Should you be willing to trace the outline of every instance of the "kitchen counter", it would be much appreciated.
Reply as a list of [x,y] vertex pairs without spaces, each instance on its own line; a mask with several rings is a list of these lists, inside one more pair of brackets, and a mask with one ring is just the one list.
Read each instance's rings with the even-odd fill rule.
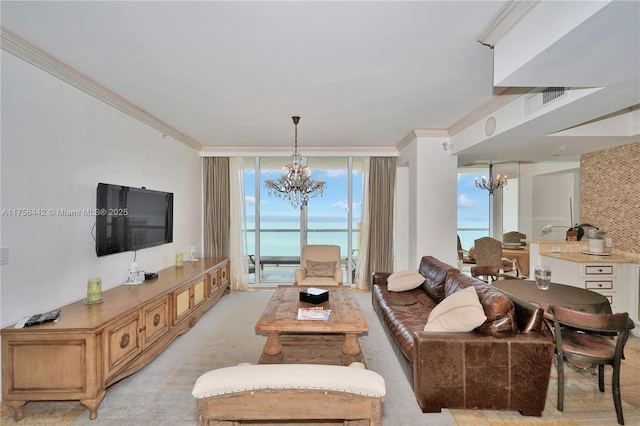
[[584,254],[580,252],[562,252],[558,253],[546,252],[540,252],[540,256],[548,257],[575,262],[584,263],[636,263],[639,261],[633,257],[620,254],[613,253],[610,255],[596,255]]
[[613,263],[640,263],[640,253],[635,253],[616,251],[615,247],[611,252],[611,248],[604,248],[609,251],[610,255],[595,255],[583,254],[583,252],[588,250],[588,242],[584,239],[580,241],[565,241],[537,240],[525,240],[531,248],[531,263],[535,264],[537,257],[542,256],[582,263],[600,263],[604,262]]
[[590,290],[600,293],[608,299],[613,312],[628,312],[637,326],[631,331],[635,336],[640,336],[640,253],[623,252],[615,250],[615,241],[611,255],[590,255],[581,253],[588,249],[588,241],[548,241],[527,241],[530,248],[532,270],[534,265],[546,265],[552,269],[552,281]]

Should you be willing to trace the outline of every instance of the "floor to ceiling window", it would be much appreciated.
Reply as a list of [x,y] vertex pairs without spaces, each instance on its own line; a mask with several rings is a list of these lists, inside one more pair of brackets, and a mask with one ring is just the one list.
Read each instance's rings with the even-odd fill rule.
[[312,179],[316,180],[321,176],[327,182],[323,196],[310,199],[306,208],[294,208],[283,199],[269,194],[263,183],[267,179],[277,179],[283,174],[282,165],[290,162],[290,157],[245,157],[244,162],[245,174],[246,219],[247,244],[249,257],[249,279],[251,285],[273,285],[293,282],[294,272],[299,265],[301,244],[335,244],[340,246],[343,260],[344,282],[352,282],[352,269],[357,255],[362,194],[362,177],[363,159],[351,157],[312,157],[307,160],[312,172]]
[[515,163],[505,163],[499,165],[502,173],[508,173],[508,183],[503,189],[496,190],[491,197],[487,190],[476,188],[475,179],[481,180],[483,176],[488,177],[488,167],[464,167],[459,169],[458,174],[457,212],[458,216],[458,233],[463,249],[467,250],[474,245],[474,240],[486,236],[492,236],[497,239],[501,239],[503,233],[518,230],[519,216],[519,165]]
[[463,249],[467,250],[474,244],[474,240],[489,235],[490,220],[489,215],[489,195],[487,191],[479,189],[475,186],[475,179],[481,179],[483,174],[487,175],[487,168],[460,168],[458,174],[457,196],[458,232]]

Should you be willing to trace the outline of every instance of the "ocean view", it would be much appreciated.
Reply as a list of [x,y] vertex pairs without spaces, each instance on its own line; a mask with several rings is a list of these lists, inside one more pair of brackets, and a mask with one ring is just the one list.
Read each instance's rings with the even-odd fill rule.
[[[279,228],[272,230],[263,230],[261,233],[261,248],[260,252],[261,256],[299,256],[300,252],[300,233],[298,229],[289,229]],[[335,244],[340,246],[342,257],[346,257],[348,253],[348,236],[346,230],[338,230],[334,229],[310,230],[308,233],[308,244]],[[488,229],[476,229],[458,231],[463,249],[468,250],[474,244],[474,240],[489,235]],[[255,231],[247,232],[247,246],[248,254],[256,255],[255,242]],[[352,241],[352,249],[358,249],[359,232],[355,230]]]
[[[299,230],[284,229],[281,228],[276,230],[262,230],[260,234],[260,256],[300,256],[300,234]],[[346,230],[320,230],[316,231],[310,230],[308,233],[308,244],[330,244],[339,245],[341,250],[341,256],[346,257],[348,253],[348,236]],[[255,232],[250,230],[247,234],[247,250],[248,254],[255,254]],[[354,232],[352,243],[353,249],[357,248],[359,232]]]

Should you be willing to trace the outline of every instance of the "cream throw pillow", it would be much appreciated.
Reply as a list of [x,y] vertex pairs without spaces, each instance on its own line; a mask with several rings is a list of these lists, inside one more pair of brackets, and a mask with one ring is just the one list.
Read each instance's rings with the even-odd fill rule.
[[389,291],[400,292],[414,289],[418,287],[425,281],[425,277],[415,270],[408,270],[406,271],[402,271],[396,272],[390,275],[387,279],[387,287]]
[[474,286],[470,286],[462,290],[460,290],[442,300],[430,313],[427,323],[424,328],[425,331],[446,332],[462,332],[471,331],[475,328],[481,325],[486,321],[486,317]]
[[336,266],[336,261],[328,262],[319,262],[308,260],[306,261],[307,267],[307,277],[334,277],[334,273]]

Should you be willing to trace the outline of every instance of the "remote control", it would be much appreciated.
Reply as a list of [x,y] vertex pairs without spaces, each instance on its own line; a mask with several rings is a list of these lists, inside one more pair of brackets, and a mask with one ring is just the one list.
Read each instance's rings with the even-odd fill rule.
[[44,314],[44,320],[43,318],[42,322],[51,322],[57,320],[59,316],[61,310],[57,309]]
[[37,314],[28,319],[24,325],[27,326],[39,325],[43,323],[48,322],[55,321],[59,317],[60,311],[59,309],[42,314]]
[[42,314],[37,314],[32,316],[26,321],[25,326],[30,326],[35,325],[40,323],[38,321]]

